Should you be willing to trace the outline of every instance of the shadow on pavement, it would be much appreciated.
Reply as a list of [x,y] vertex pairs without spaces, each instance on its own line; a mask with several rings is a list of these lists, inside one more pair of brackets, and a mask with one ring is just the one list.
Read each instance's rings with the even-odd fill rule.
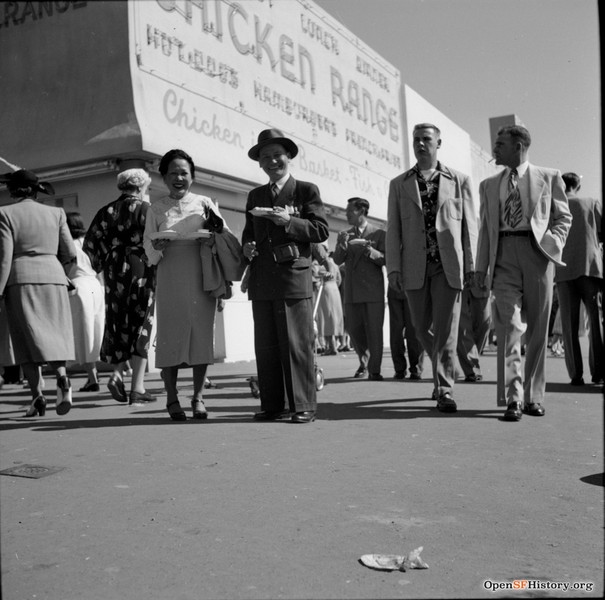
[[604,485],[604,473],[598,473],[579,478],[580,481],[593,485],[603,487]]
[[[366,401],[347,403],[320,402],[318,408],[318,420],[356,420],[379,419],[403,419],[426,418],[497,418],[502,416],[502,409],[486,410],[467,410],[459,407],[457,412],[452,414],[445,414],[438,411],[434,405],[434,401],[423,398],[413,398],[407,399]],[[422,402],[430,402],[427,407],[417,405]],[[415,406],[403,406],[412,402]]]
[[601,393],[601,387],[598,385],[590,384],[586,384],[582,386],[574,386],[564,383],[550,383],[546,382],[546,392],[555,393],[574,394]]

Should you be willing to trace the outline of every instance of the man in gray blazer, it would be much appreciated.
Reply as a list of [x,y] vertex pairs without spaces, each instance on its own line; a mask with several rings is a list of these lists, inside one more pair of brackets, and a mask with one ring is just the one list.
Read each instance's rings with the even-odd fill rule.
[[386,241],[386,265],[390,285],[396,290],[405,290],[417,336],[432,360],[434,389],[433,396],[437,401],[437,408],[443,412],[454,412],[458,409],[453,397],[455,375],[456,352],[462,289],[472,281],[474,268],[474,251],[477,238],[477,225],[469,177],[437,161],[437,152],[441,145],[440,130],[433,124],[424,123],[414,126],[413,145],[417,165],[392,180],[390,184]]
[[[561,257],[572,219],[569,209],[563,181],[558,170],[534,166],[528,162],[528,150],[532,140],[526,127],[516,125],[500,128],[493,151],[496,164],[507,167],[502,172],[481,182],[480,187],[481,222],[477,255],[477,286],[491,288],[494,299],[492,316],[495,324],[497,340],[497,405],[508,406],[503,417],[508,421],[519,421],[524,413],[534,416],[544,416],[545,369],[547,333],[552,300],[554,265],[563,265]],[[521,365],[521,336],[526,332],[525,372],[523,376]]]
[[602,382],[605,376],[605,358],[602,323],[602,299],[603,277],[602,232],[601,228],[602,214],[602,202],[592,198],[579,198],[576,193],[581,189],[580,178],[576,173],[569,172],[562,175],[573,221],[563,251],[563,261],[566,266],[557,266],[555,276],[559,300],[566,366],[572,385],[583,385],[583,362],[579,339],[580,303],[584,304],[589,320],[589,364],[592,382],[597,384]]
[[362,378],[367,374],[370,381],[382,381],[381,368],[383,349],[383,327],[385,308],[385,285],[383,272],[385,244],[385,232],[368,222],[367,217],[370,205],[366,199],[354,197],[349,199],[346,211],[348,224],[353,227],[339,233],[333,258],[337,265],[345,263],[344,291],[345,325],[359,359],[359,367],[353,377]]

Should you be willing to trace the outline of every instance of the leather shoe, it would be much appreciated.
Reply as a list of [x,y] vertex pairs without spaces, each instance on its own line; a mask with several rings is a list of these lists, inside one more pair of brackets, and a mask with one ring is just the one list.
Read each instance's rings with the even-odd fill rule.
[[157,400],[153,395],[146,391],[147,392],[140,393],[135,391],[131,391],[129,398],[129,405],[144,405],[148,404]]
[[570,385],[575,386],[583,386],[585,383],[583,377],[574,377],[576,378],[572,378],[570,382]]
[[66,376],[60,376],[57,381],[57,393],[55,410],[58,415],[62,416],[67,414],[71,410],[72,404],[72,393],[70,379]]
[[360,367],[355,373],[353,377],[356,378],[362,378],[366,376],[367,372],[366,368]]
[[508,405],[503,417],[503,420],[508,421],[520,421],[522,417],[521,403],[516,401],[511,401]]
[[396,371],[394,374],[394,379],[399,380],[404,380],[405,378],[405,371]]
[[437,408],[440,412],[444,412],[451,413],[457,412],[457,407],[456,403],[453,399],[450,394],[446,392],[438,398],[437,403]]
[[421,380],[421,375],[417,373],[413,372],[411,374],[410,372],[409,379],[412,380]]
[[204,404],[202,400],[198,399],[191,399],[192,414],[193,418],[198,420],[202,420],[207,419],[208,415],[207,411]]
[[34,417],[39,414],[41,416],[45,416],[46,406],[46,400],[44,396],[41,395],[34,399],[25,414],[25,417]]
[[315,420],[315,411],[305,411],[303,412],[298,412],[291,416],[291,421],[294,423],[307,423],[311,422]]
[[533,416],[545,416],[545,411],[543,407],[540,403],[532,403],[534,402],[524,405],[523,409],[523,413]]
[[466,376],[464,381],[467,382],[478,382],[482,381],[483,378],[481,374],[471,374],[467,376]]
[[290,417],[290,411],[286,410],[281,411],[262,411],[254,414],[253,419],[257,421],[274,421],[278,420],[287,419]]
[[370,373],[368,376],[368,380],[371,381],[383,381],[383,376],[379,373]]
[[100,387],[98,382],[88,382],[87,380],[87,382],[84,386],[79,389],[80,392],[96,392],[100,391]]
[[127,397],[123,381],[115,375],[112,374],[108,380],[107,387],[112,396],[115,400],[119,402],[124,403],[128,402],[128,397]]

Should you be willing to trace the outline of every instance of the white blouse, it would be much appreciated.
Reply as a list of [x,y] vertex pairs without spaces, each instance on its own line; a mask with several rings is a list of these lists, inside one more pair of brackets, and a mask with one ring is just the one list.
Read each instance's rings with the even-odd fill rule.
[[152,245],[151,234],[156,232],[170,230],[179,233],[191,233],[203,228],[208,218],[210,208],[216,215],[221,216],[217,207],[209,197],[189,193],[181,199],[174,199],[169,196],[165,196],[153,201],[147,213],[143,244],[150,263],[154,265],[160,261],[163,255],[163,251],[155,250]]

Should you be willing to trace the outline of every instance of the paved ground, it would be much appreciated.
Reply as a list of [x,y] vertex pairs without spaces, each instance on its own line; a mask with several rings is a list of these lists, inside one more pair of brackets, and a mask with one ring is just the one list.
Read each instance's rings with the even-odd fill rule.
[[[205,393],[211,418],[205,422],[172,423],[165,416],[159,376],[151,375],[149,388],[161,395],[156,407],[132,408],[115,403],[106,392],[77,395],[73,411],[59,418],[51,408],[43,419],[21,419],[29,393],[17,385],[0,390],[1,470],[27,465],[62,467],[61,471],[40,479],[0,476],[3,600],[164,600],[235,599],[603,597],[603,396],[597,387],[570,388],[562,359],[548,358],[549,384],[545,418],[524,417],[520,423],[504,423],[495,402],[495,353],[483,356],[484,383],[456,385],[459,413],[445,416],[435,411],[430,382],[394,382],[389,354],[385,354],[384,383],[353,380],[356,361],[351,353],[318,359],[327,379],[320,394],[319,421],[309,425],[252,422],[250,416],[258,408],[245,379],[255,371],[254,363],[216,364],[209,373],[219,387]],[[421,545],[429,570],[374,572],[357,561],[365,553],[404,554]],[[544,586],[554,582],[593,582],[592,593],[541,589],[489,591],[483,582],[510,582],[523,579]],[[191,385],[190,372],[184,370],[181,387],[185,396]],[[83,377],[73,378],[75,389],[83,385]],[[54,398],[54,386],[48,378],[49,398]]]

